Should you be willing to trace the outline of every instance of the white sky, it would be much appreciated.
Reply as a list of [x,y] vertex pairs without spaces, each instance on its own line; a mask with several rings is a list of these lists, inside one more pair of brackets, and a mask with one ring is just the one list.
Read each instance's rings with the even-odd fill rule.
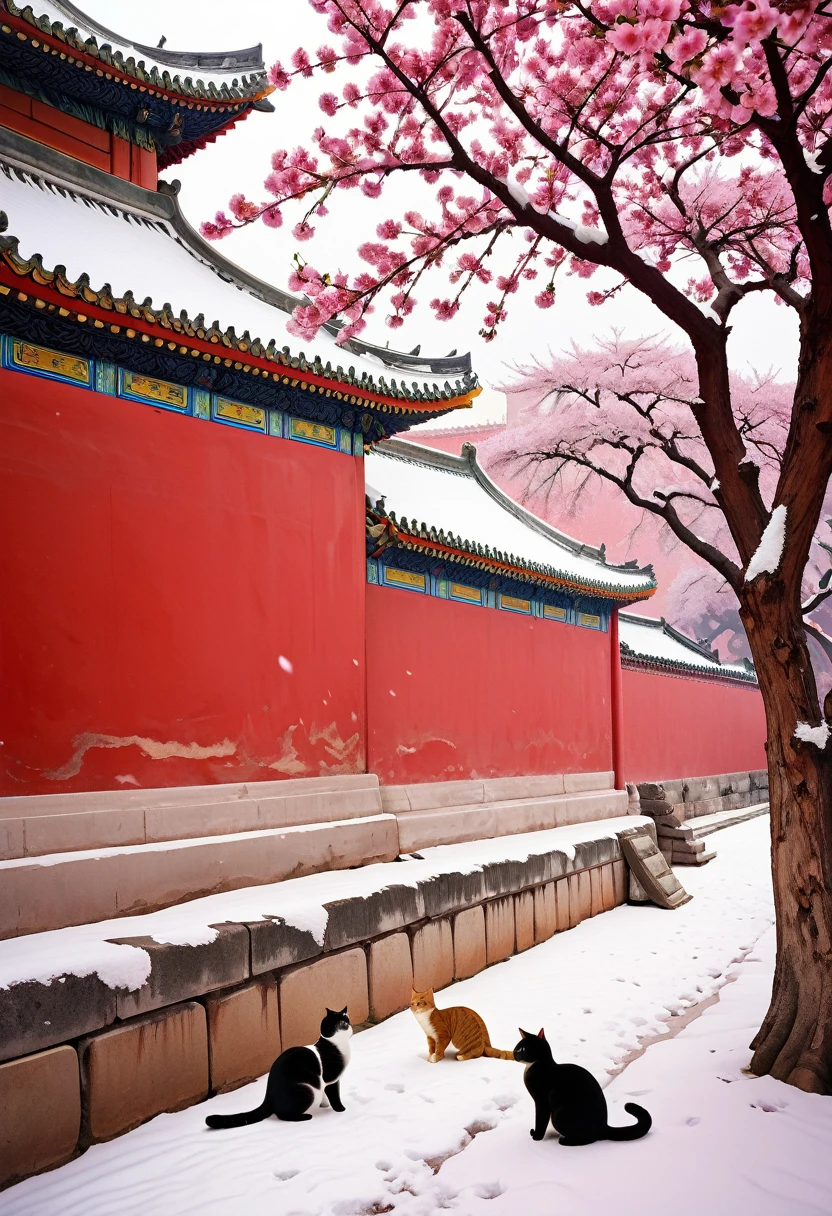
[[[511,298],[509,316],[491,345],[479,339],[485,300],[496,297],[493,286],[471,296],[453,322],[437,322],[427,304],[432,297],[450,294],[440,272],[419,294],[420,304],[401,330],[388,330],[380,311],[370,318],[366,337],[407,351],[420,342],[424,353],[444,354],[453,348],[470,351],[483,385],[495,385],[510,378],[510,366],[559,350],[574,340],[584,343],[616,326],[632,336],[669,330],[665,319],[634,290],[627,288],[601,308],[590,308],[585,299],[587,288],[600,289],[615,282],[599,273],[590,281],[559,278],[555,307],[543,313],[534,306],[531,292]],[[279,58],[286,65],[298,44],[312,52],[322,43],[334,44],[324,20],[314,14],[306,0],[217,0],[144,0],[141,5],[128,5],[122,0],[81,0],[86,11],[117,32],[154,46],[164,33],[169,49],[233,50],[262,41],[266,65]],[[262,186],[273,149],[309,143],[313,128],[339,122],[325,118],[316,102],[322,90],[340,92],[350,69],[293,84],[287,92],[272,94],[276,114],[253,114],[234,130],[163,176],[182,180],[182,205],[195,226],[225,206],[231,193],[237,190],[258,201],[269,198]],[[223,240],[222,253],[267,279],[285,287],[296,250],[320,269],[354,272],[363,267],[354,249],[361,241],[373,238],[376,224],[407,206],[429,209],[433,189],[410,176],[397,195],[390,189],[376,202],[354,193],[339,195],[313,241],[299,245],[290,233],[301,211],[277,231],[256,224]],[[785,379],[793,379],[798,352],[795,313],[755,294],[736,309],[730,347],[732,363],[739,371],[748,366],[781,369]],[[494,412],[494,396],[466,414],[465,423]]]

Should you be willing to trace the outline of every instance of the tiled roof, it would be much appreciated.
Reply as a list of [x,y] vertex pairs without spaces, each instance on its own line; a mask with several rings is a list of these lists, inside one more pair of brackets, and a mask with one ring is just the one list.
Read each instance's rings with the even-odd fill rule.
[[717,655],[704,644],[689,638],[663,620],[621,612],[619,619],[619,634],[622,659],[627,665],[657,668],[667,672],[687,673],[714,678],[725,679],[756,685],[757,681],[753,666],[747,660],[740,663],[722,663]]
[[477,463],[475,449],[467,443],[460,458],[409,442],[396,440],[380,443],[368,454],[365,465],[371,534],[381,545],[421,551],[441,559],[502,574],[552,589],[621,602],[633,602],[651,596],[657,584],[651,568],[607,566],[603,549],[579,543],[542,521],[503,493]]
[[[183,217],[174,195],[142,192],[148,210],[143,213],[115,198],[69,188],[43,173],[26,172],[5,162],[0,154],[0,187],[9,229],[0,239],[0,277],[26,294],[60,304],[84,325],[112,330],[137,342],[152,342],[195,359],[231,364],[257,376],[328,388],[385,413],[426,416],[467,405],[478,390],[468,356],[434,360],[401,354],[356,339],[340,347],[331,333],[321,332],[310,357],[300,350],[286,328],[291,308],[302,302],[238,269],[198,236]],[[117,192],[119,183],[93,171],[86,176]]]
[[[261,47],[203,55],[192,52],[169,52],[160,48],[150,48],[108,31],[65,0],[36,0],[36,10],[30,5],[20,7],[12,0],[0,0],[0,6],[7,14],[13,29],[23,35],[47,36],[44,48],[58,46],[64,54],[76,56],[78,65],[103,73],[107,80],[120,80],[132,90],[139,82],[152,96],[157,89],[160,95],[232,106],[261,97],[270,91],[263,67]],[[210,71],[212,79],[194,81],[190,76],[170,75],[169,66]],[[119,43],[115,49],[110,42]]]

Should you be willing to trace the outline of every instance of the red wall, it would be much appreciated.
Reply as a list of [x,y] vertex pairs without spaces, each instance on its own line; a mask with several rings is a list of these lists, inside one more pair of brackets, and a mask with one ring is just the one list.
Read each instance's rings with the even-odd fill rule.
[[430,597],[399,589],[367,586],[367,659],[368,767],[386,784],[474,777],[611,770],[608,634]]
[[158,177],[156,154],[128,142],[95,125],[65,114],[59,110],[16,90],[0,85],[0,127],[6,127],[67,154],[83,162],[152,190],[156,189]]
[[765,741],[766,728],[762,697],[757,689],[702,680],[674,677],[624,668],[623,673],[624,727],[623,765],[627,782],[635,782],[749,771],[766,767]]
[[[17,794],[262,779],[364,770],[364,546],[363,471],[359,460],[295,442],[282,441],[13,372],[0,371],[0,500],[4,525],[0,534],[0,794]],[[293,663],[292,675],[280,668],[281,654]]]

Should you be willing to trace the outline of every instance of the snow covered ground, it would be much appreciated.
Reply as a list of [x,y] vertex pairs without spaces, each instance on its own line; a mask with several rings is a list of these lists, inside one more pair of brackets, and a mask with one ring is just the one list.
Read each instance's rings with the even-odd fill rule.
[[[634,1099],[652,1111],[655,1129],[642,1141],[563,1149],[550,1134],[541,1144],[530,1141],[532,1111],[519,1064],[496,1060],[427,1064],[424,1039],[409,1011],[353,1038],[353,1060],[343,1086],[346,1114],[323,1110],[309,1124],[289,1125],[271,1121],[234,1131],[212,1132],[203,1126],[206,1113],[250,1108],[261,1100],[263,1081],[178,1114],[162,1116],[123,1138],[96,1147],[60,1170],[30,1180],[0,1196],[3,1216],[107,1216],[247,1213],[251,1216],[357,1216],[386,1212],[418,1216],[449,1210],[464,1216],[601,1216],[701,1215],[806,1216],[832,1212],[832,1101],[742,1073],[750,1054],[747,1046],[765,1011],[770,986],[773,940],[766,820],[756,820],[719,833],[717,860],[701,870],[685,869],[681,878],[696,898],[680,910],[619,908],[443,992],[439,1004],[468,1003],[484,1014],[495,1046],[513,1048],[519,1024],[534,1031],[543,1025],[559,1059],[581,1062],[607,1081],[611,1123],[629,1122],[622,1103]],[[619,1066],[642,1044],[667,1031],[668,1019],[721,990],[720,999],[677,1035],[654,1043],[621,1071]]]

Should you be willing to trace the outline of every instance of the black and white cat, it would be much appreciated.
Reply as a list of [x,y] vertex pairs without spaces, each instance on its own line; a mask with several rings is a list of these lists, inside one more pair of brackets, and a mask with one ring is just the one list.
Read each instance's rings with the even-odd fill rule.
[[542,1141],[550,1121],[560,1137],[560,1144],[571,1146],[586,1145],[602,1139],[619,1141],[634,1140],[646,1135],[652,1126],[652,1118],[645,1109],[634,1103],[625,1103],[625,1111],[636,1117],[637,1123],[624,1127],[610,1127],[607,1122],[607,1105],[603,1090],[594,1076],[587,1070],[576,1064],[558,1064],[553,1059],[551,1048],[542,1028],[537,1036],[521,1030],[521,1039],[513,1051],[515,1059],[526,1064],[524,1077],[525,1085],[535,1104],[535,1125],[530,1132],[533,1139]]
[[349,1038],[353,1034],[346,1008],[336,1013],[328,1009],[321,1023],[321,1034],[315,1045],[287,1048],[277,1059],[270,1070],[263,1104],[254,1110],[233,1115],[211,1115],[206,1118],[207,1126],[214,1128],[235,1128],[255,1123],[274,1115],[280,1120],[298,1122],[311,1119],[310,1111],[328,1103],[337,1113],[346,1110],[341,1100],[339,1087],[340,1079],[350,1060]]

